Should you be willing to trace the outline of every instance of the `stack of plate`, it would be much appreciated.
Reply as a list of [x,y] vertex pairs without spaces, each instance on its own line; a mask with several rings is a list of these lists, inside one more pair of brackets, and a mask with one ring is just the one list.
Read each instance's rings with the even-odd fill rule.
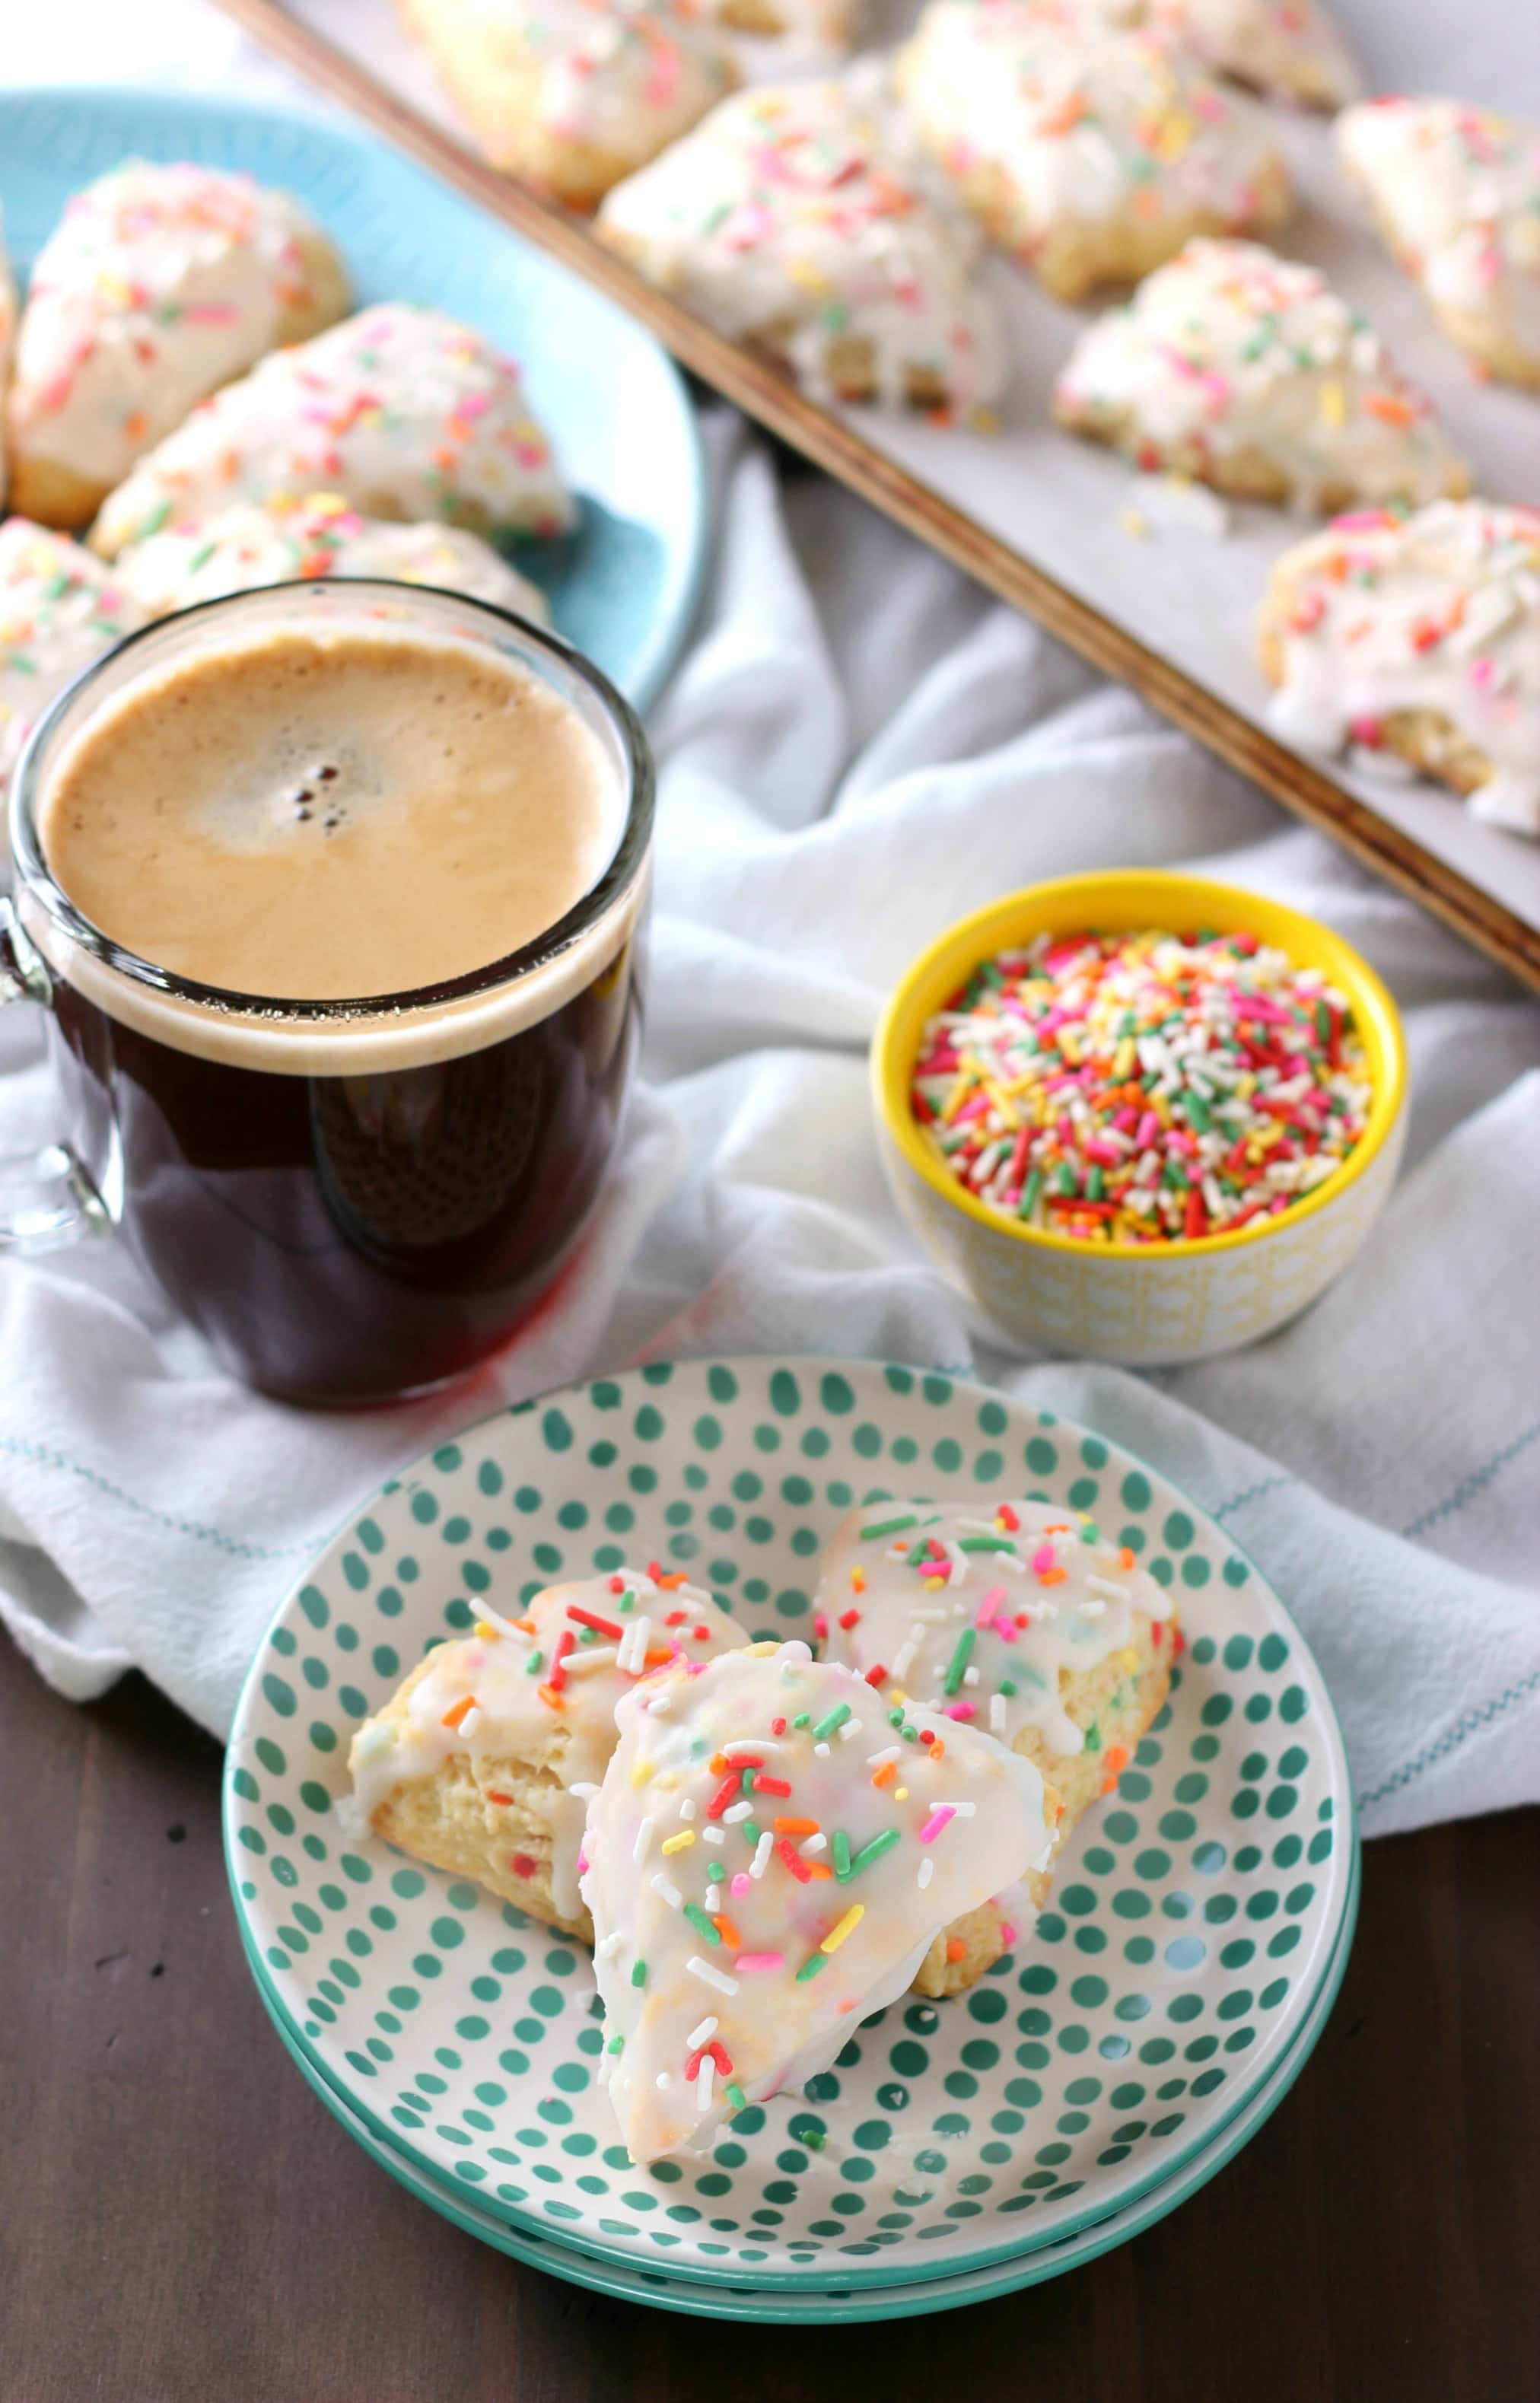
[[[941,1375],[857,1362],[751,1360],[654,1367],[500,1414],[424,1458],[352,1517],[280,1610],[246,1680],[227,1758],[226,1845],[248,1959],[284,2041],[318,2094],[374,2159],[432,2206],[502,2250],[583,2285],[669,2308],[735,2318],[825,2322],[938,2311],[1060,2274],[1160,2218],[1228,2160],[1287,2091],[1325,2023],[1346,1965],[1357,1897],[1357,1848],[1345,1753],[1325,1687],[1285,1608],[1218,1526],[1153,1470],[1088,1430]],[[1114,1794],[1075,1829],[1032,1941],[955,2001],[898,2004],[859,2028],[827,2077],[739,2116],[707,2156],[631,2168],[595,2075],[601,2042],[590,1966],[584,1951],[486,1896],[349,1833],[334,1810],[352,1733],[433,1639],[468,1626],[483,1593],[506,1607],[549,1580],[659,1556],[716,1589],[754,1633],[808,1634],[820,1542],[854,1502],[962,1492],[1031,1496],[1090,1513],[1173,1591],[1188,1644],[1169,1702]]]

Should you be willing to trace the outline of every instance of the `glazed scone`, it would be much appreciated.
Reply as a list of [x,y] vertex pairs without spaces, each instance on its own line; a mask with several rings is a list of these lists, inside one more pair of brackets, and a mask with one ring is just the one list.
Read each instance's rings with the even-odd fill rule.
[[358,1729],[349,1761],[357,1808],[373,1832],[434,1866],[474,1881],[542,1921],[591,1941],[591,1924],[578,1888],[585,1813],[617,1744],[616,1706],[632,1688],[673,1661],[697,1665],[748,1641],[721,1605],[677,1573],[629,1570],[546,1589],[513,1620],[490,1612],[470,1634],[428,1651],[382,1712]]
[[116,566],[123,588],[153,618],[255,587],[334,576],[378,577],[454,590],[544,624],[550,614],[544,594],[476,534],[437,522],[409,524],[363,518],[338,495],[322,493],[293,501],[278,497],[264,505],[243,505],[207,520],[179,521],[121,552]]
[[703,116],[739,79],[727,47],[690,13],[623,0],[400,0],[401,15],[426,49],[490,161],[576,209],[591,210],[614,183],[637,170]]
[[653,282],[734,339],[754,340],[788,367],[815,396],[966,412],[996,399],[1005,377],[1004,336],[992,299],[979,276],[981,243],[973,226],[931,202],[903,172],[878,117],[837,79],[748,90],[723,104],[688,138],[609,195],[595,224],[599,237]]
[[1484,374],[1526,385],[1540,385],[1540,128],[1453,101],[1389,96],[1347,111],[1336,128],[1339,157],[1348,178],[1363,193],[1386,243],[1418,285],[1443,331]]
[[[837,1529],[823,1556],[815,1625],[826,1656],[857,1671],[886,1702],[933,1714],[936,1724],[978,1724],[1033,1764],[1057,1792],[1061,1841],[1086,1809],[1112,1786],[1166,1699],[1178,1636],[1168,1594],[1133,1559],[1077,1514],[1036,1502],[914,1504],[896,1500],[856,1510]],[[1008,1949],[1020,1905],[990,1899],[969,1925],[950,1928],[925,1964],[921,1992],[954,1993]]]
[[806,1644],[771,1642],[652,1679],[618,1705],[619,1743],[589,1814],[582,1888],[595,1928],[595,1974],[605,2016],[607,2083],[630,2155],[638,2163],[708,2143],[726,2116],[827,2069],[857,2024],[906,1991],[936,1934],[1043,1860],[1052,1841],[1054,1798],[1034,1766],[982,1734],[893,1708],[853,1671],[812,1660]]
[[1340,108],[1355,98],[1361,84],[1348,44],[1321,0],[1150,0],[1148,18],[1156,26],[1186,43],[1209,67],[1266,94],[1328,110]]
[[192,165],[131,161],[76,194],[35,262],[19,330],[7,411],[12,507],[44,523],[82,527],[139,457],[182,423],[192,407],[279,345],[303,340],[335,321],[348,305],[345,271],[333,245],[298,201],[246,176]]
[[483,532],[503,528],[550,535],[572,522],[573,507],[542,428],[532,418],[518,366],[478,333],[439,312],[388,302],[365,310],[310,341],[278,353],[201,405],[180,428],[147,455],[105,503],[90,539],[108,558],[174,521],[215,515],[235,505],[326,491],[366,516],[411,522],[437,519]]
[[1072,302],[1104,282],[1134,282],[1172,257],[1196,234],[1272,230],[1285,221],[1293,201],[1287,172],[1265,119],[1250,104],[1212,83],[1183,49],[1146,31],[1109,32],[1045,13],[1030,0],[933,0],[896,63],[895,83],[921,141],[998,243],[1031,265],[1054,297]]
[[1325,514],[1362,504],[1415,506],[1469,491],[1469,478],[1425,396],[1404,378],[1377,335],[1312,267],[1281,259],[1260,244],[1204,239],[1145,279],[1130,305],[1112,311],[1082,336],[1055,390],[1055,417],[1068,429],[1115,446],[1143,467],[1195,477],[1239,496]]
[[0,526],[0,799],[30,731],[59,690],[125,634],[146,624],[146,618],[116,573],[67,537],[14,516]]
[[1374,513],[1347,517],[1284,555],[1274,571],[1258,628],[1261,664],[1276,693],[1269,715],[1274,732],[1303,750],[1336,754],[1351,743],[1370,754],[1382,751],[1468,799],[1474,816],[1523,834],[1540,836],[1540,512],[1474,500],[1436,505],[1408,520]]

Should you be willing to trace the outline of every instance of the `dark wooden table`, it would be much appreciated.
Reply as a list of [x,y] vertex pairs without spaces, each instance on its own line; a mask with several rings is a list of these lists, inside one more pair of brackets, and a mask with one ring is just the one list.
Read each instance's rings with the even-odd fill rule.
[[798,2403],[803,2396],[1008,2396],[1031,2403],[1532,2403],[1540,2394],[1540,1948],[1536,1948],[1535,1813],[1464,1823],[1369,1848],[1356,1950],[1334,2016],[1297,2088],[1245,2152],[1175,2215],[1080,2272],[961,2314],[797,2334],[646,2313],[529,2271],[451,2229],[376,2170],[324,2110],[283,2053],[244,1969],[226,1892],[217,1824],[218,1749],[138,1678],[84,1712],[49,1694],[0,1636],[0,1735],[6,1839],[0,1879],[0,2403],[562,2403],[585,2397]]

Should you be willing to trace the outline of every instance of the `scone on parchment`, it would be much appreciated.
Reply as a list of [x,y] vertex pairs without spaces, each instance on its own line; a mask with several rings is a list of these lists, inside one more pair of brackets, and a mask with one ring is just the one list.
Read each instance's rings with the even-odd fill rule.
[[1361,82],[1346,40],[1321,0],[1149,0],[1149,21],[1187,44],[1209,67],[1268,95],[1331,111],[1355,99]]
[[16,516],[0,524],[0,799],[30,731],[58,692],[122,636],[145,625],[147,616],[125,588],[117,573],[67,537]]
[[372,1831],[433,1866],[476,1882],[535,1917],[590,1941],[592,1928],[578,1886],[585,1814],[617,1743],[616,1704],[637,1685],[672,1662],[694,1667],[748,1641],[723,1606],[683,1577],[652,1564],[545,1589],[512,1620],[489,1610],[470,1635],[437,1646],[412,1670],[383,1710],[357,1729],[349,1755],[355,1803]]
[[82,527],[141,455],[176,427],[196,404],[276,347],[312,336],[341,314],[348,299],[344,269],[330,241],[295,199],[242,175],[186,163],[129,162],[77,192],[35,261],[17,337],[14,375],[7,407],[13,508],[37,521],[62,527]]
[[1540,385],[1540,127],[1453,101],[1388,96],[1347,111],[1335,129],[1339,160],[1349,180],[1361,191],[1388,246],[1418,285],[1443,330],[1483,374],[1525,385]]
[[1005,338],[980,271],[981,239],[967,219],[935,205],[901,164],[881,119],[844,82],[831,78],[747,90],[724,103],[685,140],[608,195],[596,222],[596,233],[647,278],[733,339],[753,340],[788,367],[815,396],[967,414],[997,399],[1005,379]]
[[708,2143],[725,2117],[826,2070],[858,2023],[905,1992],[937,1932],[1042,1863],[1051,1844],[1056,1803],[1035,1766],[977,1730],[893,1708],[864,1678],[840,1665],[812,1661],[806,1644],[770,1642],[648,1680],[618,1705],[619,1744],[589,1813],[583,1893],[595,1926],[595,1974],[605,2016],[604,2071],[630,2155],[638,2163]]
[[[1086,1809],[1112,1787],[1166,1699],[1179,1640],[1169,1596],[1127,1550],[1107,1539],[1080,1513],[1023,1500],[994,1503],[876,1503],[850,1514],[825,1549],[816,1606],[819,1639],[827,1656],[853,1668],[891,1705],[930,1716],[943,1730],[959,1724],[981,1728],[1036,1768],[1058,1795],[1061,1842]],[[958,1992],[1009,1949],[1020,1903],[989,1897],[967,1923],[943,1931],[915,1983],[934,1996]]]
[[1033,268],[1055,298],[1075,302],[1103,282],[1133,283],[1175,255],[1194,234],[1274,230],[1293,205],[1288,174],[1266,119],[1249,102],[1213,84],[1185,49],[1145,30],[1110,32],[1022,0],[932,0],[895,64],[895,83],[919,138],[996,241]]
[[1365,504],[1414,506],[1468,492],[1469,477],[1425,396],[1402,376],[1380,340],[1317,271],[1245,242],[1200,239],[1143,282],[1131,304],[1110,312],[1082,335],[1056,387],[1055,416],[1065,428],[1116,447],[1144,468],[1198,478],[1230,494],[1320,514]]
[[501,529],[550,535],[572,523],[573,507],[543,430],[532,415],[518,366],[477,331],[437,312],[400,302],[368,307],[314,340],[267,357],[253,372],[212,396],[142,461],[105,503],[90,535],[92,548],[108,558],[172,523],[279,496],[335,493],[365,516],[411,522],[438,519],[483,533]]
[[1351,515],[1287,552],[1275,567],[1259,621],[1259,658],[1275,695],[1269,715],[1274,732],[1301,749],[1333,755],[1352,744],[1370,759],[1380,752],[1467,798],[1476,818],[1533,837],[1540,834],[1540,511],[1471,500],[1436,505],[1407,520],[1385,512]]
[[575,208],[590,211],[608,188],[683,134],[739,80],[728,50],[695,11],[627,0],[398,0],[403,20],[425,49],[490,162]]

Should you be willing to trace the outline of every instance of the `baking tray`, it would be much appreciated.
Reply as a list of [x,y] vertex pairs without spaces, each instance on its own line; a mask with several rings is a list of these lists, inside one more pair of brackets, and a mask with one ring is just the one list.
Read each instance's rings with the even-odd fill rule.
[[[1269,563],[1303,529],[1282,513],[1231,505],[1225,536],[1158,522],[1143,540],[1126,530],[1132,481],[1126,463],[1054,429],[1047,407],[1053,381],[1087,313],[1060,307],[1004,258],[989,268],[1011,332],[1015,368],[1000,433],[987,437],[870,410],[823,409],[755,354],[715,333],[595,244],[580,221],[539,201],[475,155],[421,53],[399,33],[391,0],[215,0],[312,86],[337,99],[640,317],[689,369],[786,441],[1047,628],[1536,989],[1540,989],[1540,844],[1478,823],[1456,799],[1431,785],[1385,782],[1307,758],[1272,738],[1264,721],[1267,692],[1253,655],[1251,629]],[[1302,199],[1281,248],[1322,266],[1383,332],[1405,368],[1431,392],[1491,498],[1533,501],[1540,485],[1540,399],[1477,381],[1431,325],[1415,292],[1367,229],[1335,173],[1325,120],[1279,109],[1273,115]],[[1372,88],[1442,90],[1540,118],[1540,54],[1531,8],[1498,0],[1336,0]],[[891,40],[916,11],[917,0],[878,0],[872,36]]]

